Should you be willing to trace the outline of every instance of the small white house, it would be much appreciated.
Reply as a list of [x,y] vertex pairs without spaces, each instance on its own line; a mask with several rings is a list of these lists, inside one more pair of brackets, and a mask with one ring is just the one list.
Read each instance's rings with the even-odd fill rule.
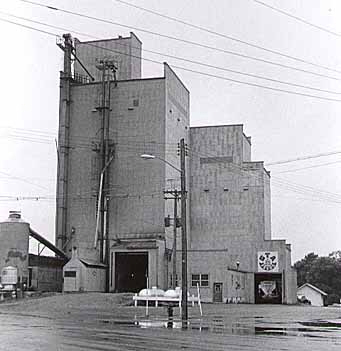
[[63,270],[63,292],[105,292],[106,265],[79,258],[76,249],[73,249],[72,258],[64,265]]
[[297,289],[297,297],[304,296],[310,301],[312,306],[324,306],[324,300],[327,295],[327,293],[308,283],[305,283]]

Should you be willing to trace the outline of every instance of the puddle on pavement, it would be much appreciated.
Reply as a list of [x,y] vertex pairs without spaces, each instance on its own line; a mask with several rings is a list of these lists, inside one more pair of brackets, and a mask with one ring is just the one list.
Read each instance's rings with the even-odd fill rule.
[[315,321],[303,322],[298,322],[304,326],[316,327],[325,328],[325,327],[330,328],[340,328],[341,330],[341,320],[339,321],[326,321],[319,320]]
[[[302,322],[294,323],[295,325],[283,327],[282,323],[269,323],[268,326],[266,322],[260,321],[264,317],[251,318],[249,323],[244,322],[229,323],[231,322],[221,316],[211,317],[211,320],[199,319],[193,319],[189,321],[188,330],[217,334],[250,335],[287,336],[296,336],[310,338],[326,338],[325,334],[335,332],[335,327],[341,328],[341,322],[333,321],[322,321]],[[182,324],[180,319],[175,319],[171,322],[165,319],[142,319],[140,320],[137,319],[133,320],[102,320],[99,322],[123,326],[127,326],[144,329],[155,328],[166,328],[181,329]],[[341,338],[341,333],[339,337]]]
[[320,330],[305,328],[300,328],[290,327],[286,328],[280,327],[257,327],[256,325],[255,330],[255,334],[258,335],[286,336],[301,336],[311,338],[315,337],[320,338],[324,338],[324,336],[319,334],[322,333],[326,333],[333,332],[330,330]]
[[125,326],[137,327],[145,329],[146,328],[181,328],[181,322],[177,321],[173,321],[171,326],[169,321],[165,320],[128,320],[124,321],[118,320],[100,320],[101,323]]

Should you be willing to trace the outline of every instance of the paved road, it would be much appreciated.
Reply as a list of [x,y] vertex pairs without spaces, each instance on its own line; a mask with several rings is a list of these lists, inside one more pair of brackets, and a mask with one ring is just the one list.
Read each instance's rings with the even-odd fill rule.
[[223,305],[204,305],[205,316],[201,320],[196,310],[191,310],[191,323],[187,332],[177,328],[169,329],[165,328],[166,314],[164,309],[151,309],[151,315],[146,319],[143,308],[125,307],[115,308],[111,311],[88,311],[81,309],[62,315],[56,313],[49,315],[31,312],[23,312],[10,308],[0,309],[0,350],[52,350],[104,350],[209,350],[305,350],[318,351],[341,350],[341,309],[285,306]]

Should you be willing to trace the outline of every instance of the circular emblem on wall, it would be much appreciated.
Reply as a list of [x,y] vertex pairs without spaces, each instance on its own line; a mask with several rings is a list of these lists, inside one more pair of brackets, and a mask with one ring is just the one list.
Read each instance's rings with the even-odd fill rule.
[[277,264],[277,257],[270,252],[265,252],[259,256],[259,267],[265,271],[272,271],[276,268]]

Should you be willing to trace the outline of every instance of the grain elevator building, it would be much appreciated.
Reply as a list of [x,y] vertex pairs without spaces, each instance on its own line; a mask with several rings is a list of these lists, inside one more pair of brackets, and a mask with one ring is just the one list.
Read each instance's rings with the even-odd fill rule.
[[[188,283],[191,290],[200,285],[203,298],[210,301],[239,302],[267,302],[292,303],[296,299],[295,274],[291,268],[290,247],[284,240],[271,240],[270,211],[270,177],[262,162],[251,162],[251,140],[244,134],[242,125],[233,125],[189,128],[189,92],[173,70],[165,63],[163,77],[143,79],[141,75],[141,42],[132,32],[129,37],[87,42],[81,42],[65,34],[59,45],[64,52],[64,67],[60,77],[60,103],[58,157],[56,245],[70,254],[76,247],[80,260],[95,262],[108,266],[105,284],[98,284],[98,291],[138,291],[147,285],[167,288],[175,278],[181,286],[181,243],[179,229],[177,251],[177,277],[172,276],[173,242],[173,229],[167,225],[172,221],[174,200],[165,200],[164,190],[180,189],[180,173],[166,163],[179,167],[178,146],[179,140],[184,138],[188,148],[187,167],[188,214],[187,218],[188,238]],[[154,154],[155,160],[143,160],[140,154]]]

